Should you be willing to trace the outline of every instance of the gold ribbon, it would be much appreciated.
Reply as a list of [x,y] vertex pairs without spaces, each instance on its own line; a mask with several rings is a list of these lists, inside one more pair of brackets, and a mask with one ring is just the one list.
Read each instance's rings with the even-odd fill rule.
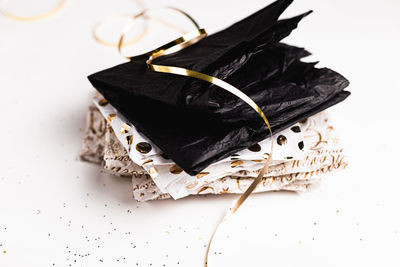
[[[97,23],[96,23],[92,30],[92,34],[94,39],[99,43],[106,46],[115,47],[119,46],[118,42],[112,42],[104,40],[100,37],[99,30],[102,26],[119,18],[133,18],[136,16],[133,14],[119,14],[113,15],[102,19]],[[149,28],[148,21],[154,21],[164,25],[170,28],[172,28],[182,33],[185,33],[185,30],[184,30],[178,26],[171,23],[155,16],[146,15],[145,18],[145,23],[146,21],[145,27],[142,32],[138,36],[131,40],[123,43],[123,46],[129,46],[134,44],[138,42],[145,37],[148,32],[149,32]]]
[[[107,41],[101,38],[98,32],[101,27],[105,24],[113,21],[119,18],[131,18],[135,15],[129,14],[120,14],[116,15],[113,15],[100,20],[98,23],[96,23],[92,30],[92,34],[94,39],[99,43],[106,46],[117,47],[120,44]],[[139,35],[135,38],[129,41],[124,43],[124,46],[128,46],[134,44],[138,42],[147,34],[148,30],[148,25],[146,20],[146,24],[145,27],[141,33],[140,35]]]
[[[200,27],[193,18],[182,10],[172,7],[165,7],[174,10],[182,14],[192,21],[196,28],[196,30],[172,41],[164,45],[139,56],[129,57],[125,57],[131,60],[134,60],[144,56],[148,56],[147,64],[150,69],[157,72],[175,74],[199,79],[213,84],[237,96],[253,108],[261,117],[267,126],[271,137],[273,136],[272,130],[269,122],[262,110],[253,100],[237,88],[222,80],[206,74],[180,67],[152,64],[152,61],[156,58],[179,51],[199,41],[207,35],[206,31]],[[207,247],[205,259],[205,267],[207,267],[210,248],[215,235],[222,225],[230,218],[234,215],[239,208],[260,183],[265,175],[268,173],[268,169],[272,159],[273,143],[271,141],[271,150],[264,166],[261,170],[257,177],[247,189],[232,205],[214,231],[211,237]],[[133,20],[126,28],[120,39],[118,46],[118,50],[122,55],[122,48],[124,41],[126,35],[133,24]],[[133,17],[134,20],[146,14],[151,9],[147,9]]]
[[[163,7],[151,9],[146,9],[136,15],[132,17],[132,21],[127,24],[120,38],[118,45],[118,49],[119,53],[129,60],[133,60],[138,57],[147,56],[149,60],[164,55],[170,54],[178,51],[182,49],[195,43],[201,39],[207,36],[205,29],[200,28],[197,22],[188,14],[182,10],[174,7]],[[141,17],[146,17],[148,12],[161,9],[168,9],[177,12],[185,17],[193,23],[197,30],[187,33],[180,37],[168,43],[150,51],[143,54],[132,57],[124,56],[122,50],[125,43],[124,41],[128,33],[135,23],[135,20]]]
[[0,12],[5,16],[15,20],[28,22],[26,21],[35,21],[44,19],[53,15],[57,13],[64,7],[67,2],[67,0],[60,0],[56,7],[45,13],[33,16],[22,16],[14,14],[6,9],[6,6],[7,0],[4,0],[0,2]]

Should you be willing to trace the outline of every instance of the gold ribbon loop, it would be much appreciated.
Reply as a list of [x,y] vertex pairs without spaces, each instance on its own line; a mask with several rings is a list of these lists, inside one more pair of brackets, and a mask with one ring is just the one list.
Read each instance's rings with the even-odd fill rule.
[[[117,47],[118,47],[119,43],[115,41],[115,43],[107,41],[101,38],[99,34],[99,29],[104,25],[120,18],[131,18],[135,15],[131,14],[117,14],[119,15],[115,15],[109,16],[101,20],[93,27],[92,32],[93,38],[99,43],[106,46]],[[122,45],[127,46],[134,44],[138,42],[147,34],[148,30],[148,24],[146,20],[145,23],[146,21],[145,27],[141,33],[138,36]]]
[[[120,14],[112,15],[102,19],[97,23],[95,25],[92,30],[92,34],[95,40],[99,43],[103,45],[114,47],[118,47],[120,53],[123,46],[128,46],[134,44],[138,42],[148,33],[149,27],[148,21],[154,21],[164,25],[170,28],[172,28],[186,35],[186,31],[175,25],[158,17],[154,16],[148,15],[146,11],[142,11],[141,13],[136,15],[134,14]],[[140,17],[143,17],[145,22],[145,27],[141,33],[141,34],[132,40],[126,42],[124,39],[128,33],[128,31],[123,30],[122,37],[123,35],[122,41],[116,42],[112,42],[106,41],[100,37],[99,33],[99,29],[104,25],[120,18],[129,18],[135,20]],[[197,23],[188,14],[184,13],[187,18],[197,27],[198,27]],[[177,12],[181,13],[184,11],[177,11],[180,10],[172,7],[169,7],[169,9],[172,9]],[[127,28],[130,29],[132,25],[129,24]]]
[[[176,52],[180,50],[193,44],[203,38],[207,35],[205,29],[198,29],[198,30],[190,32],[178,38],[159,47],[143,54],[132,57],[126,56],[124,57],[128,59],[133,60],[138,58],[147,57],[152,60],[158,57]],[[119,42],[118,47],[120,53],[122,54],[122,47],[124,43],[124,39],[125,35],[123,34]]]
[[0,12],[5,16],[12,19],[19,21],[23,21],[27,22],[28,21],[35,21],[44,19],[49,17],[57,13],[66,5],[67,1],[68,0],[60,0],[56,7],[45,13],[33,16],[22,16],[14,14],[6,9],[6,4],[9,0],[3,0],[1,1],[0,2]]
[[[207,34],[205,30],[200,28],[194,19],[182,10],[171,7],[166,7],[175,10],[183,14],[191,20],[196,27],[196,31],[191,32],[164,45],[141,55],[126,58],[133,60],[147,56],[148,58],[146,62],[149,68],[154,71],[163,73],[167,73],[195,78],[211,83],[231,93],[241,99],[254,109],[260,116],[266,124],[271,137],[273,137],[272,129],[267,118],[259,106],[248,96],[237,88],[222,80],[206,74],[180,67],[152,64],[152,61],[156,58],[179,51],[197,42],[206,36]],[[208,258],[211,245],[215,235],[220,227],[234,214],[261,182],[264,176],[268,173],[268,169],[272,159],[273,146],[273,142],[271,142],[271,150],[264,166],[259,173],[257,177],[247,189],[232,205],[225,215],[221,222],[217,226],[210,239],[207,249],[205,259],[205,266],[208,267]],[[119,52],[122,54],[121,49],[127,32],[129,31],[133,24],[133,22],[126,26],[125,33],[121,36],[118,48]],[[150,9],[144,11],[133,17],[134,20],[141,16],[144,16]]]
[[[182,49],[195,43],[203,38],[207,36],[206,30],[199,27],[198,23],[188,14],[184,11],[180,9],[173,7],[167,6],[163,7],[151,9],[147,9],[132,17],[132,21],[127,24],[120,38],[118,45],[118,50],[121,55],[128,59],[133,60],[140,57],[148,57],[151,59],[176,52]],[[175,11],[184,16],[195,26],[196,30],[191,32],[187,33],[180,37],[157,48],[143,54],[132,57],[123,55],[122,48],[125,44],[124,40],[132,27],[134,26],[135,20],[141,17],[146,17],[149,12],[161,9],[167,9]]]

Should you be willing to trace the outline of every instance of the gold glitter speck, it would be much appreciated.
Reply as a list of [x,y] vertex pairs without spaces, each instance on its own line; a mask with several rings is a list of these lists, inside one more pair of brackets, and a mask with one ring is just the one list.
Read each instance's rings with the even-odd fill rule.
[[300,133],[301,132],[301,128],[298,126],[293,126],[291,129],[292,131],[296,133]]
[[195,176],[199,179],[209,174],[209,172],[202,172],[198,174]]
[[261,150],[261,146],[258,144],[256,144],[248,148],[250,151],[255,152],[259,152]]
[[151,177],[154,178],[158,175],[158,169],[155,167],[153,167],[148,170],[150,171],[148,171]]
[[154,160],[151,159],[147,160],[141,164],[143,165],[153,162],[153,161]]
[[210,189],[210,191],[211,189],[214,194],[215,192],[214,188],[207,186],[204,187],[198,190],[197,194],[199,194],[206,190]]
[[198,183],[197,181],[193,183],[186,186],[187,189],[192,189],[199,184]]
[[287,142],[287,138],[283,135],[279,135],[277,139],[277,143],[282,146],[283,144],[284,146]]
[[304,148],[304,142],[302,141],[298,143],[298,146],[300,150],[303,150]]
[[179,174],[183,171],[179,166],[175,164],[176,165],[174,165],[169,169],[170,173],[175,174]]
[[128,135],[130,136],[126,136],[126,140],[128,145],[131,145],[133,141],[133,135]]
[[131,127],[131,126],[126,123],[124,123],[121,127],[121,134],[126,134],[130,131]]
[[136,150],[140,152],[141,153],[146,154],[150,152],[152,148],[152,147],[149,143],[145,142],[141,142],[136,145]]
[[103,99],[102,99],[97,103],[101,106],[105,106],[109,103],[108,102],[104,97]]
[[231,167],[234,168],[243,164],[243,161],[239,160],[235,161],[231,163]]
[[109,114],[107,118],[108,123],[111,123],[114,119],[116,116],[116,114]]
[[224,187],[220,193],[221,194],[228,194],[229,192],[229,187],[225,188]]
[[231,155],[231,160],[235,160],[239,159],[240,155],[236,154],[232,154],[234,155]]

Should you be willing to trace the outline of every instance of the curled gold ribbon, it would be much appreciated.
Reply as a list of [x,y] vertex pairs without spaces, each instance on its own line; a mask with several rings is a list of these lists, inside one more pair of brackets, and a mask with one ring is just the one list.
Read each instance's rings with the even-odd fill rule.
[[6,6],[7,0],[2,0],[4,1],[0,1],[0,12],[5,16],[12,19],[19,21],[26,21],[24,22],[31,21],[35,21],[44,19],[53,15],[59,12],[66,4],[68,0],[60,0],[56,7],[45,13],[33,16],[22,16],[14,14],[6,9]]
[[[233,94],[248,104],[258,113],[265,123],[272,138],[273,134],[269,121],[259,106],[249,97],[237,88],[222,80],[206,74],[180,67],[152,64],[153,59],[179,51],[199,41],[207,35],[206,31],[200,27],[192,17],[183,11],[175,8],[167,7],[168,8],[179,12],[191,20],[195,26],[196,30],[148,52],[138,56],[130,57],[125,57],[131,60],[137,59],[140,57],[147,56],[148,58],[146,62],[150,69],[157,72],[166,73],[190,77],[202,80],[213,84]],[[239,208],[257,187],[267,173],[272,159],[273,146],[273,142],[271,142],[271,149],[265,164],[256,178],[241,196],[234,202],[214,231],[211,237],[207,247],[205,259],[205,267],[207,267],[210,248],[215,235],[222,225],[234,215]],[[118,46],[118,50],[122,55],[122,47],[124,43],[124,39],[133,23],[130,23],[121,36]],[[135,19],[145,15],[149,10],[145,10],[132,18]]]
[[[118,47],[118,45],[120,44],[107,41],[101,38],[98,32],[101,27],[107,23],[111,22],[119,18],[131,18],[135,15],[131,14],[120,14],[116,15],[113,15],[105,18],[96,23],[92,30],[92,34],[94,39],[99,43],[106,46],[114,47]],[[131,45],[138,42],[147,34],[148,30],[148,24],[146,23],[144,30],[135,38],[123,44],[125,46]]]
[[163,7],[151,9],[146,9],[136,15],[132,17],[132,21],[126,25],[125,29],[121,35],[118,45],[118,50],[121,55],[128,59],[133,60],[133,57],[125,56],[123,55],[122,48],[125,43],[124,41],[128,33],[133,26],[135,22],[135,20],[141,17],[145,17],[150,11],[161,9],[168,9],[177,12],[182,15],[186,17],[196,28],[196,30],[185,34],[182,36],[170,42],[150,51],[143,54],[135,56],[135,58],[146,56],[150,59],[152,57],[160,56],[170,54],[178,51],[182,49],[195,43],[207,35],[205,29],[200,28],[197,22],[188,14],[182,10],[174,7],[167,6]]
[[[102,26],[119,18],[132,18],[136,15],[132,14],[116,14],[102,19],[97,23],[95,25],[92,30],[92,35],[95,40],[99,43],[106,46],[114,47],[118,47],[118,42],[113,42],[107,41],[100,37],[99,30]],[[131,40],[123,43],[123,46],[129,46],[134,44],[138,42],[144,38],[149,31],[148,21],[154,21],[176,30],[183,34],[187,33],[182,28],[169,22],[155,16],[148,15],[144,17],[146,23],[144,28],[142,32],[138,36]]]

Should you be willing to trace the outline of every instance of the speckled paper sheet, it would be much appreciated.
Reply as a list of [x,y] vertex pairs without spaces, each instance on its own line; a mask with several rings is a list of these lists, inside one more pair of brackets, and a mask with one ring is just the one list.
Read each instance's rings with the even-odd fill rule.
[[[113,129],[100,113],[96,107],[91,106],[88,115],[88,128],[81,155],[83,159],[95,162],[103,161],[104,170],[115,175],[132,176],[134,198],[140,201],[173,197],[177,199],[188,195],[207,194],[242,193],[258,174],[258,170],[263,166],[263,161],[255,162],[254,167],[236,169],[226,164],[222,168],[229,169],[223,175],[209,179],[207,175],[200,177],[190,177],[187,173],[188,179],[171,179],[167,187],[161,189],[150,175],[146,169],[132,161],[127,151],[118,139]],[[273,160],[268,175],[258,187],[256,192],[275,190],[287,190],[304,191],[312,184],[316,182],[322,174],[346,167],[347,163],[344,157],[338,140],[330,123],[328,114],[323,112],[300,123],[298,132],[303,129],[304,135],[303,140],[305,146],[301,148],[303,152],[298,158],[290,160]],[[162,164],[156,167],[162,169]],[[171,167],[167,170],[171,174]]]
[[164,193],[168,193],[175,199],[183,197],[188,194],[181,190],[177,190],[175,184],[192,184],[193,190],[200,189],[201,185],[197,183],[198,179],[202,179],[206,182],[211,182],[240,170],[257,170],[261,168],[270,151],[271,142],[277,143],[274,150],[273,159],[281,161],[289,161],[294,158],[301,158],[304,153],[304,148],[303,135],[299,124],[296,124],[289,128],[275,135],[273,139],[269,138],[249,148],[239,152],[225,159],[211,165],[195,176],[192,176],[186,173],[171,160],[165,157],[160,149],[145,137],[114,108],[104,99],[100,96],[94,98],[94,102],[113,129],[116,136],[125,149],[129,152],[128,154],[132,161],[138,165],[143,167],[152,178],[159,189]]

